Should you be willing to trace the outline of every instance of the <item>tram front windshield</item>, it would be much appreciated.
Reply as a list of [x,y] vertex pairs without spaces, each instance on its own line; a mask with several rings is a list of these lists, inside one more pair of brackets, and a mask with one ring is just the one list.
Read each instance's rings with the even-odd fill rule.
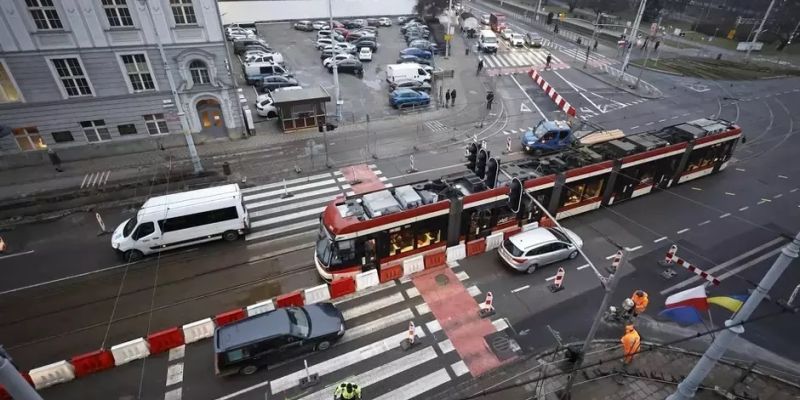
[[353,263],[355,253],[354,244],[354,240],[332,241],[325,227],[321,226],[319,234],[319,238],[316,245],[316,252],[320,263],[327,267],[334,267]]

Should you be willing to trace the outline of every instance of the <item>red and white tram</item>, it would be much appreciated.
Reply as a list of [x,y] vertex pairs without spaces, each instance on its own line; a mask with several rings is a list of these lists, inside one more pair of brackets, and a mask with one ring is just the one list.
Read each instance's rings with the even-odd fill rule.
[[476,168],[440,178],[338,199],[330,203],[322,214],[319,236],[315,252],[315,261],[319,274],[328,281],[374,268],[380,269],[398,265],[403,259],[488,236],[495,232],[515,233],[524,225],[539,221],[544,212],[518,190],[520,181],[526,192],[558,219],[568,217],[633,198],[720,171],[726,167],[741,134],[741,127],[723,120],[701,119],[653,131],[568,149],[552,155],[500,165],[484,157],[478,159]]

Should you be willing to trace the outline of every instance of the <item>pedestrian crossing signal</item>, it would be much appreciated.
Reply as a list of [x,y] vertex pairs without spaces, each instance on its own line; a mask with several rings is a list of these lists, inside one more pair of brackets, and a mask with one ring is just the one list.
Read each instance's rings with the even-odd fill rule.
[[509,186],[509,191],[508,204],[511,211],[515,213],[519,213],[521,209],[522,203],[522,196],[524,188],[523,182],[517,178],[513,178]]
[[476,166],[478,153],[481,147],[480,143],[473,142],[468,146],[468,150],[467,155],[468,163],[467,168],[475,173],[476,170]]
[[481,148],[477,156],[477,160],[476,167],[474,171],[479,178],[484,179],[486,175],[486,170],[487,162],[490,157],[490,153],[486,148]]

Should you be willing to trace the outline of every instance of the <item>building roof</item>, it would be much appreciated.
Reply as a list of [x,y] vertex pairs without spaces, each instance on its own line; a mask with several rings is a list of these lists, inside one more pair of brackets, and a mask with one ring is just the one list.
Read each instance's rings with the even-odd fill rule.
[[297,103],[318,102],[323,101],[327,102],[331,100],[330,95],[325,90],[320,87],[309,87],[301,90],[279,91],[272,94],[275,106],[284,105],[289,105],[293,103]]

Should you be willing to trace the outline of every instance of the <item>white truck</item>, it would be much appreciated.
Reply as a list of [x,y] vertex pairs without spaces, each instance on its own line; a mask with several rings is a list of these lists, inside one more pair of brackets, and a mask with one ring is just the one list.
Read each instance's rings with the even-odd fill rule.
[[497,52],[498,48],[498,42],[496,34],[490,30],[482,30],[479,37],[478,42],[478,48],[481,52],[488,53],[493,53]]

